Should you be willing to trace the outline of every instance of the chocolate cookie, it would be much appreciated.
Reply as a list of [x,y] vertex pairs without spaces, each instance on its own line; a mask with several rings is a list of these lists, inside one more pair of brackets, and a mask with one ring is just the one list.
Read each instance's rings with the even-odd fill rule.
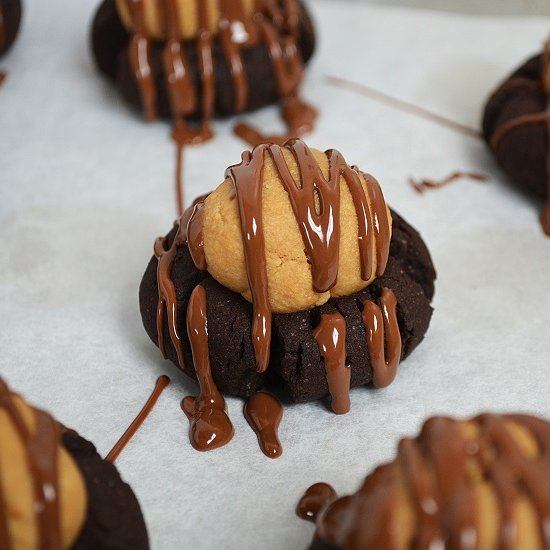
[[33,548],[72,548],[76,550],[131,548],[147,550],[149,546],[147,532],[137,499],[128,485],[124,483],[115,467],[98,455],[94,446],[73,431],[65,429],[48,414],[27,404],[22,398],[10,391],[0,378],[0,409],[4,414],[0,416],[0,465],[0,549]]
[[7,52],[15,40],[20,26],[22,8],[21,7],[21,0],[0,0],[0,56]]
[[515,183],[529,193],[548,202],[540,218],[546,233],[550,235],[550,209],[548,203],[550,180],[550,157],[548,131],[550,116],[548,112],[550,85],[550,41],[544,53],[533,57],[510,75],[489,98],[485,108],[483,120],[483,135],[499,164]]
[[[254,110],[277,101],[285,95],[282,91],[268,43],[263,39],[252,41],[250,46],[239,47],[243,72],[243,77],[235,78],[231,63],[235,58],[228,54],[226,43],[217,35],[212,38],[213,89],[210,97],[215,98],[212,107],[213,113],[218,116],[228,116],[241,112]],[[115,0],[104,0],[97,11],[92,27],[92,48],[99,69],[116,84],[124,98],[137,109],[144,110],[143,92],[131,66],[128,51],[132,34],[122,22]],[[170,99],[170,91],[167,86],[163,61],[163,52],[166,46],[166,37],[150,42],[149,62],[153,78],[153,86],[156,91],[153,110],[156,115],[167,118],[175,115]],[[192,110],[185,114],[187,119],[198,120],[204,117],[205,104],[203,68],[199,56],[196,39],[188,38],[180,42],[193,89],[191,93],[197,97]],[[312,22],[304,6],[299,2],[297,50],[302,61],[307,62],[313,54],[315,39]],[[246,99],[239,107],[237,93],[243,82],[246,89]],[[197,0],[183,0],[189,4]]]
[[127,548],[148,550],[149,546],[147,531],[139,504],[130,486],[122,480],[118,471],[114,465],[101,458],[92,444],[74,432],[68,431],[62,437],[63,445],[79,467],[85,481],[88,498],[88,506],[85,522],[79,535],[73,546],[73,550]]
[[550,423],[542,419],[525,415],[507,415],[485,414],[464,422],[438,416],[425,422],[419,437],[400,440],[396,460],[373,470],[356,494],[339,498],[330,485],[318,483],[308,489],[297,506],[297,514],[303,519],[316,522],[316,532],[310,550],[361,550],[431,548],[453,548],[459,550],[477,547],[492,550],[507,548],[546,548],[550,542],[550,536],[545,528],[550,500],[550,487],[546,481],[550,456]]
[[[303,183],[310,181],[307,166],[301,162],[312,155],[329,171],[327,157],[296,140],[285,147],[263,146],[243,155],[243,163],[228,170],[235,180],[227,179],[218,190],[185,216],[164,239],[157,240],[156,255],[149,263],[140,286],[140,308],[145,329],[153,342],[159,346],[158,329],[161,335],[161,348],[172,362],[185,368],[184,372],[195,379],[196,372],[185,322],[190,297],[199,284],[205,290],[208,325],[208,352],[213,380],[222,393],[248,398],[262,387],[282,389],[293,401],[302,402],[332,395],[332,405],[336,412],[346,412],[346,381],[352,387],[373,383],[381,388],[393,381],[400,358],[406,358],[424,338],[432,313],[435,273],[428,250],[418,233],[392,210],[391,238],[383,216],[390,217],[375,179],[345,166],[338,152],[327,152],[334,165],[338,164],[348,182],[362,183],[370,199],[365,210],[376,210],[380,232],[377,238],[375,267],[359,274],[360,255],[357,246],[357,223],[352,220],[355,204],[350,195],[340,202],[323,189],[320,174],[315,180],[322,191],[321,203],[336,217],[318,221],[342,233],[343,243],[334,265],[330,250],[318,255],[321,243],[305,250],[286,190],[271,182],[264,190],[263,221],[255,234],[265,233],[266,276],[270,283],[269,297],[273,314],[259,312],[258,303],[262,303],[261,289],[253,288],[249,297],[234,185],[247,207],[239,214],[259,222],[252,203],[244,199],[245,177],[250,177],[248,191],[276,178],[269,156],[282,154],[294,173],[301,173]],[[340,335],[339,350],[324,349],[319,327],[330,326],[334,323]],[[261,263],[261,255],[247,249],[248,281],[258,278],[252,261]],[[339,263],[339,281],[320,280],[315,271],[327,269],[326,278],[335,277]],[[263,315],[263,335],[256,337],[255,319]],[[336,221],[339,208],[351,216],[340,224]],[[365,227],[369,238],[364,237],[361,243],[373,246],[371,230]],[[337,381],[329,373],[329,364],[342,360],[335,368]],[[372,330],[371,315],[376,316],[381,333]],[[348,184],[359,201],[359,187]],[[205,253],[205,266],[201,258],[202,247]],[[279,243],[272,246],[272,239],[279,239]],[[317,288],[312,290],[312,276]],[[263,173],[260,159],[264,156]]]

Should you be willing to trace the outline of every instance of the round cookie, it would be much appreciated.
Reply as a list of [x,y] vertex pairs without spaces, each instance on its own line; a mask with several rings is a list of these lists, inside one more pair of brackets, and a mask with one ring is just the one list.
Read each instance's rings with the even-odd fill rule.
[[0,0],[0,57],[8,51],[15,40],[20,26],[22,9],[20,0]]
[[[251,111],[278,101],[282,96],[271,56],[265,42],[260,39],[255,43],[240,48],[245,81],[254,85],[247,85],[246,101],[240,108],[236,108],[237,101],[234,81],[228,56],[219,36],[212,36],[212,60],[214,87],[213,114],[223,117],[246,111]],[[98,9],[92,25],[92,48],[98,66],[105,75],[115,82],[121,93],[128,102],[140,110],[143,104],[139,87],[130,65],[127,53],[131,34],[119,15],[115,0],[104,0]],[[157,115],[166,118],[174,115],[170,101],[163,70],[163,51],[166,44],[164,40],[153,40],[150,47],[150,64],[156,92],[155,109]],[[204,106],[200,83],[203,82],[203,74],[197,53],[196,39],[189,38],[189,34],[185,34],[182,47],[197,99],[193,111],[185,117],[194,120],[198,120],[204,117]],[[305,7],[299,3],[299,23],[297,45],[300,58],[306,64],[313,54],[315,40],[313,26]],[[180,0],[180,5],[192,3],[197,0]]]
[[147,533],[137,499],[127,484],[123,482],[116,468],[98,455],[93,445],[74,432],[63,427],[48,414],[27,404],[22,398],[10,391],[4,382],[0,379],[0,498],[0,548],[70,548],[82,550],[120,548],[136,548],[145,550],[149,548]]
[[507,548],[543,549],[549,545],[550,537],[545,527],[550,499],[550,487],[546,481],[550,456],[550,423],[542,419],[524,415],[485,414],[464,422],[435,416],[425,423],[418,437],[400,440],[396,460],[373,470],[356,494],[339,498],[331,487],[325,484],[317,484],[308,489],[298,504],[297,514],[304,519],[316,522],[316,532],[310,550],[355,550],[433,548],[482,548],[488,550]]
[[547,201],[541,216],[541,221],[546,233],[550,235],[550,209],[548,205],[550,182],[550,156],[548,130],[550,116],[547,111],[550,99],[550,41],[544,53],[531,58],[509,76],[489,98],[485,107],[483,119],[483,135],[500,166],[516,184],[528,193]]
[[[365,276],[363,288],[357,292],[330,298],[320,305],[271,315],[268,369],[260,370],[253,336],[256,305],[249,293],[240,294],[222,285],[214,273],[196,267],[197,253],[196,242],[200,241],[208,265],[208,226],[214,236],[215,221],[209,222],[209,213],[240,199],[214,192],[176,225],[166,238],[157,241],[156,256],[151,259],[140,286],[140,309],[145,329],[153,342],[164,350],[166,357],[177,365],[187,365],[184,371],[191,377],[197,377],[185,322],[190,296],[199,284],[206,291],[206,316],[208,320],[208,352],[213,380],[223,393],[247,398],[263,387],[282,389],[293,401],[300,402],[322,398],[331,394],[334,402],[335,396],[328,381],[326,358],[322,353],[316,331],[324,320],[338,317],[345,326],[345,359],[351,387],[373,383],[373,359],[365,322],[365,307],[385,307],[385,295],[391,291],[397,300],[394,336],[400,357],[406,358],[423,339],[431,318],[435,273],[428,250],[418,233],[397,214],[388,210],[381,195],[377,204],[378,225],[382,228],[390,220],[385,236],[388,241],[387,260],[378,255],[377,239],[373,240],[372,260],[376,277]],[[263,146],[243,155],[243,163],[229,169],[241,183],[254,173],[248,170],[268,150],[275,154],[283,147]],[[340,164],[349,179],[356,175],[355,191],[369,195],[378,185],[372,177]],[[318,156],[298,140],[285,146],[290,150],[303,152],[307,158]],[[341,243],[338,264],[344,265],[355,245]],[[312,272],[308,283],[315,279],[315,246],[312,255],[306,254],[303,260]],[[262,222],[257,234],[264,234],[266,251],[271,246],[269,226]],[[159,276],[160,272],[169,274],[169,284],[162,275],[160,281],[164,297],[174,294],[171,304],[159,299]],[[280,185],[276,179],[250,181],[250,187]],[[328,201],[327,188],[319,183],[322,204],[327,208],[337,203]],[[331,172],[339,175],[340,187],[345,184],[340,173],[325,166],[325,172],[314,180],[319,182]],[[227,237],[233,233],[237,222],[225,217]],[[301,183],[310,181],[305,165],[300,164]],[[327,226],[339,231],[341,221],[336,218]],[[234,271],[234,256],[227,259],[228,272]],[[183,239],[181,228],[187,226],[189,247]],[[203,233],[196,235],[195,220],[201,221]],[[370,217],[375,206],[367,200],[365,204]],[[326,157],[342,159],[338,153],[328,151]],[[165,311],[174,312],[174,317],[166,317]],[[180,354],[173,342],[180,342]],[[245,210],[252,213],[252,203]],[[165,261],[168,257],[170,262],[168,270]],[[281,257],[288,251],[280,249]],[[179,339],[174,340],[174,328]],[[332,200],[340,203],[334,194]],[[218,190],[227,185],[227,180]]]

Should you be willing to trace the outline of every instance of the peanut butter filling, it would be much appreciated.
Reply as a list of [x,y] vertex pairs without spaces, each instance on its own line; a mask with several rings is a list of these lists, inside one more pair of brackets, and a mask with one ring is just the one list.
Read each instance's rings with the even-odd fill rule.
[[[213,35],[217,34],[220,24],[222,13],[220,9],[220,0],[167,0],[140,0],[143,6],[146,33],[156,40],[166,40],[169,34],[166,23],[167,2],[174,2],[177,10],[177,23],[180,30],[180,39],[189,40],[196,37],[201,27],[200,22],[199,3],[204,3],[207,9],[208,29]],[[242,22],[242,18],[250,18],[255,10],[256,0],[221,0],[225,11],[229,16],[233,15],[238,25]],[[127,5],[135,0],[116,0],[117,11],[125,27],[130,31],[135,31],[135,25],[131,15],[131,8]],[[233,31],[237,36],[240,30],[236,27]],[[244,28],[241,28],[241,35],[244,39]],[[233,21],[229,20],[227,25],[231,25]]]

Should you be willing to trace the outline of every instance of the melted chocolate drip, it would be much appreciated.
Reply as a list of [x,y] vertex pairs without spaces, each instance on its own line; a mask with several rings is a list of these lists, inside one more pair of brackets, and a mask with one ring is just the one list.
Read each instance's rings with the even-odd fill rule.
[[208,349],[208,336],[206,310],[206,293],[203,285],[198,285],[193,291],[189,302],[187,314],[187,328],[190,341],[197,378],[200,386],[200,392],[197,398],[189,396],[184,398],[181,405],[182,409],[190,421],[190,439],[194,448],[200,451],[212,450],[225,445],[232,439],[234,432],[233,426],[226,412],[225,400],[219,391],[212,377]]
[[2,86],[6,80],[7,78],[7,74],[3,72],[0,72],[0,86]]
[[[316,116],[316,111],[297,97],[298,88],[303,78],[303,63],[298,49],[299,31],[299,9],[298,0],[285,0],[281,3],[270,0],[258,0],[253,16],[247,16],[241,0],[216,0],[219,13],[218,33],[223,52],[228,62],[235,95],[235,111],[240,112],[245,109],[248,101],[249,82],[244,68],[242,49],[262,42],[266,45],[273,66],[279,93],[283,100],[283,118],[288,126],[287,136],[279,138],[283,142],[290,137],[296,137],[311,129]],[[178,215],[182,215],[184,207],[183,186],[183,150],[186,145],[201,143],[211,138],[213,134],[210,125],[214,110],[215,98],[213,39],[210,29],[207,2],[203,0],[198,2],[198,25],[196,48],[201,77],[200,102],[191,75],[189,62],[182,47],[178,13],[178,0],[162,0],[164,23],[167,39],[162,55],[162,64],[174,126],[172,137],[177,146],[176,189]],[[151,67],[150,53],[152,38],[147,32],[143,0],[126,0],[128,10],[131,16],[133,32],[128,51],[129,61],[137,83],[146,120],[154,120],[158,115],[156,106],[157,92]],[[192,128],[185,120],[196,111],[199,104],[202,105],[202,123],[198,129]],[[242,136],[251,136],[248,132],[237,132]],[[257,134],[252,141],[257,142],[259,138]]]
[[345,343],[346,331],[346,325],[344,317],[340,313],[323,314],[319,325],[312,333],[317,342],[322,356],[324,360],[328,386],[332,398],[331,403],[332,410],[337,414],[344,414],[350,411],[350,399],[349,394],[351,375],[351,368],[346,363],[346,347]]
[[163,375],[157,379],[154,390],[137,416],[104,459],[107,461],[113,463],[118,457],[143,423],[152,410],[163,391],[170,384],[170,377]]
[[306,521],[315,522],[321,510],[327,506],[331,502],[337,498],[337,493],[331,485],[324,483],[316,483],[307,489],[307,490],[298,503],[296,510],[297,516]]
[[401,357],[402,343],[396,312],[397,300],[393,292],[387,288],[383,288],[380,300],[381,308],[369,300],[364,301],[362,317],[367,335],[367,343],[373,374],[373,385],[377,388],[386,387],[392,383],[396,376]]
[[185,370],[184,354],[178,328],[179,324],[177,310],[177,298],[175,288],[171,275],[178,247],[187,243],[188,239],[187,230],[190,219],[194,217],[199,221],[190,227],[189,248],[196,265],[205,265],[199,269],[205,269],[206,267],[202,250],[202,228],[201,207],[208,194],[197,197],[193,203],[183,214],[177,222],[178,228],[171,246],[167,250],[165,238],[160,237],[155,241],[154,248],[155,255],[158,261],[157,270],[158,303],[157,308],[157,331],[159,347],[164,358],[166,358],[164,336],[164,322],[165,310],[167,316],[171,341],[177,353],[178,363],[181,369]]
[[[491,139],[490,144],[491,148],[496,151],[501,140],[513,130],[520,127],[533,124],[544,124],[547,132],[548,140],[546,163],[548,195],[545,205],[540,215],[540,219],[542,227],[546,235],[550,236],[550,38],[546,44],[542,59],[541,82],[535,84],[543,90],[547,98],[547,109],[539,113],[532,113],[519,116],[509,120],[496,129]],[[515,78],[508,82],[504,89],[526,86],[526,79]]]
[[[519,547],[517,518],[515,508],[522,493],[528,498],[536,515],[541,547],[550,547],[550,534],[546,526],[550,518],[550,490],[547,481],[550,465],[550,424],[540,419],[521,415],[498,416],[486,414],[473,419],[478,431],[472,439],[466,439],[457,422],[447,418],[433,418],[426,422],[418,439],[404,439],[400,443],[396,462],[379,468],[367,478],[363,486],[356,495],[335,501],[325,509],[318,524],[318,533],[324,542],[351,549],[362,548],[397,548],[392,527],[396,525],[396,514],[398,499],[394,484],[396,463],[401,465],[408,499],[415,511],[412,539],[418,548],[475,548],[481,531],[480,516],[476,503],[475,485],[471,481],[473,464],[479,469],[481,478],[492,486],[500,514],[493,519],[498,522],[497,547],[505,550]],[[531,433],[538,446],[538,456],[533,458],[526,455],[505,425],[509,422],[519,425]],[[371,522],[362,519],[375,516],[385,523],[372,527]],[[345,521],[354,517],[353,522]]]
[[263,392],[258,392],[249,398],[245,406],[244,413],[249,424],[256,434],[261,449],[264,454],[270,458],[277,458],[282,455],[283,450],[278,437],[278,430],[283,414],[283,410],[281,405],[277,399],[271,395]]
[[159,347],[164,358],[166,358],[166,354],[164,338],[164,318],[165,310],[167,316],[169,333],[177,354],[179,367],[185,371],[185,364],[183,348],[178,326],[176,289],[172,280],[171,274],[178,247],[184,245],[187,239],[187,232],[184,223],[184,215],[178,222],[178,228],[171,246],[167,250],[165,247],[165,239],[160,237],[155,241],[154,248],[154,252],[158,261],[157,270],[158,299],[157,312],[157,331]]
[[[32,410],[36,424],[34,433],[30,432],[6,384],[0,378],[0,407],[8,416],[10,421],[17,432],[25,451],[26,457],[34,492],[34,508],[38,529],[39,546],[41,550],[55,550],[61,547],[61,532],[58,479],[58,448],[60,436],[59,426],[49,414],[34,408]],[[12,545],[7,524],[7,517],[4,503],[0,498],[0,548],[10,550]]]
[[143,111],[147,120],[153,120],[157,118],[156,97],[156,88],[151,63],[151,42],[148,36],[146,26],[144,0],[126,0],[134,31],[132,35],[128,49],[128,59],[140,91]]
[[436,180],[426,179],[416,180],[412,178],[408,179],[411,186],[417,193],[422,194],[428,190],[439,189],[461,179],[468,179],[480,182],[486,182],[489,178],[482,174],[470,172],[456,171],[441,180]]

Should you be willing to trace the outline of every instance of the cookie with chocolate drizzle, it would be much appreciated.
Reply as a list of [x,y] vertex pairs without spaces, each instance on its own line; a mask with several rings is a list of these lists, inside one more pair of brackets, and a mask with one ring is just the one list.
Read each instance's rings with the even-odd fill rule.
[[92,28],[92,46],[99,69],[115,83],[127,101],[142,111],[146,119],[169,118],[173,121],[172,139],[177,146],[176,185],[178,215],[183,214],[184,204],[182,156],[184,147],[206,141],[213,136],[211,121],[214,116],[227,116],[254,110],[280,101],[282,118],[288,128],[284,136],[264,136],[256,129],[240,122],[235,128],[236,134],[253,145],[266,141],[285,142],[288,138],[301,136],[312,129],[318,111],[301,98],[299,89],[304,75],[304,67],[313,54],[315,39],[313,25],[305,8],[299,0],[104,0],[97,11]]
[[343,413],[350,409],[349,388],[362,385],[387,386],[395,378],[400,360],[407,357],[423,338],[430,320],[435,274],[428,250],[417,232],[387,206],[376,178],[348,165],[339,151],[315,151],[298,139],[281,146],[264,144],[242,154],[242,162],[227,169],[225,181],[211,194],[198,200],[174,226],[170,234],[155,241],[155,255],[150,261],[140,287],[140,308],[145,329],[162,354],[201,384],[201,399],[187,402],[186,415],[195,419],[194,403],[202,404],[228,426],[223,435],[228,441],[232,432],[221,415],[226,413],[223,399],[217,392],[248,398],[264,387],[281,389],[296,403],[330,396],[333,411]]
[[485,107],[483,122],[483,135],[500,166],[511,178],[518,185],[528,193],[545,201],[540,214],[541,224],[545,233],[550,237],[550,38],[546,43],[543,53],[533,57],[508,77],[490,97]]
[[0,56],[7,52],[15,40],[20,26],[22,9],[20,0],[0,0]]
[[46,550],[65,548],[80,550],[116,548],[133,548],[145,550],[149,548],[147,532],[137,499],[128,485],[124,483],[115,467],[99,456],[93,445],[71,430],[67,430],[47,413],[31,406],[8,388],[0,378],[0,547],[4,550],[17,550],[21,548],[40,548]]
[[470,420],[462,421],[440,417],[431,418],[424,425],[418,438],[401,439],[395,461],[377,468],[366,479],[357,493],[339,498],[330,486],[319,483],[309,488],[298,504],[297,513],[302,518],[316,523],[315,537],[310,549],[315,550],[347,550],[435,548],[472,549],[541,549],[550,547],[550,534],[547,527],[550,510],[550,486],[547,481],[550,464],[550,423],[542,419],[525,415],[484,414]]

